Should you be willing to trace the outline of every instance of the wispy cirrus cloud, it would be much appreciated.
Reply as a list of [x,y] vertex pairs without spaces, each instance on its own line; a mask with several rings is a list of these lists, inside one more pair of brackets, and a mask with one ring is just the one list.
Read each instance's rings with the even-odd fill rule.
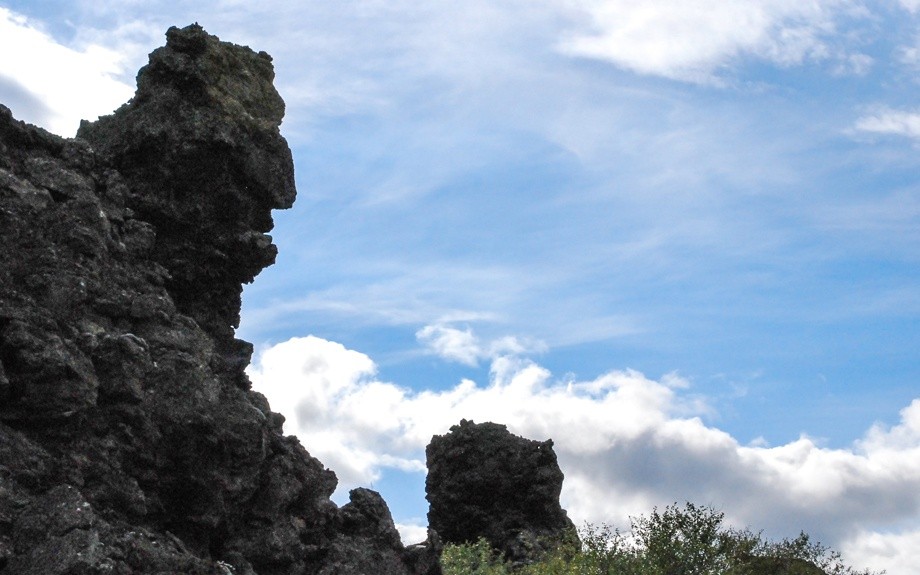
[[795,65],[808,60],[824,60],[834,55],[833,37],[837,31],[837,20],[852,14],[859,4],[845,0],[827,0],[805,3],[792,0],[772,0],[754,3],[739,1],[710,0],[700,3],[689,3],[672,0],[658,0],[651,2],[636,2],[632,0],[581,0],[573,4],[585,11],[590,23],[588,30],[576,30],[560,45],[566,53],[604,60],[635,72],[700,83],[720,83],[724,72],[745,55],[782,66]]
[[543,342],[535,341],[525,341],[513,336],[500,337],[488,343],[483,343],[473,332],[471,327],[458,328],[448,323],[428,324],[416,332],[416,338],[421,343],[431,352],[449,361],[455,361],[470,366],[477,366],[481,360],[493,360],[500,357],[518,355],[541,352],[546,350],[546,346]]
[[854,128],[859,131],[882,135],[900,136],[920,141],[920,111],[914,110],[901,110],[882,107],[859,118],[856,122]]
[[441,325],[428,325],[418,331],[416,337],[436,354],[444,358],[473,366],[477,365],[484,352],[470,328],[460,329],[451,326]]

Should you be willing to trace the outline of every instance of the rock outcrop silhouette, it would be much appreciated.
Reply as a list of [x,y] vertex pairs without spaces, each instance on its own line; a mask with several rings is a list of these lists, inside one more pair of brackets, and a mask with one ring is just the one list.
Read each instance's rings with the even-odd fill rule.
[[527,564],[539,559],[543,553],[567,541],[577,542],[576,528],[559,503],[563,477],[550,441],[540,442],[516,436],[510,433],[505,425],[490,422],[478,424],[463,419],[459,425],[452,426],[448,434],[433,437],[426,450],[428,473],[426,481],[426,496],[430,505],[428,516],[430,527],[435,530],[445,543],[471,543],[483,537],[515,565]]
[[220,41],[196,25],[167,31],[167,45],[153,52],[139,75],[136,96],[112,115],[81,126],[76,139],[64,139],[13,119],[9,109],[0,109],[0,575],[193,573],[210,574],[404,574],[438,570],[434,547],[403,548],[385,503],[376,492],[359,488],[341,509],[329,500],[337,479],[294,438],[282,436],[283,417],[271,411],[265,398],[252,390],[244,372],[253,348],[233,335],[239,321],[241,288],[274,260],[271,210],[290,207],[295,197],[292,156],[279,128],[285,105],[272,85],[274,72],[270,56]]

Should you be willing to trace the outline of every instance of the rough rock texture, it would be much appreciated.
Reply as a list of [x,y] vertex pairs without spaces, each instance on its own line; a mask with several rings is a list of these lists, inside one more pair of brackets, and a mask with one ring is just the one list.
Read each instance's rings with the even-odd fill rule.
[[336,485],[336,477],[293,438],[281,435],[282,415],[271,412],[264,397],[252,391],[244,372],[253,348],[233,335],[239,319],[241,286],[274,261],[276,250],[269,236],[272,209],[290,207],[295,196],[291,152],[278,129],[285,106],[272,86],[273,69],[269,55],[221,42],[195,25],[167,32],[167,46],[156,50],[139,74],[137,95],[113,115],[81,126],[77,139],[63,139],[13,119],[8,108],[0,108],[0,575],[109,573],[296,574],[306,573],[407,574],[422,565],[437,571],[434,546],[404,550],[384,502],[373,491],[354,490],[351,503],[340,509],[328,499]]
[[512,435],[504,425],[493,423],[476,424],[464,419],[446,435],[433,437],[426,450],[428,473],[426,484],[426,496],[430,505],[428,516],[430,526],[447,543],[473,542],[482,536],[514,563],[527,563],[537,559],[545,551],[563,542],[577,537],[574,525],[559,504],[563,475],[557,463],[551,440],[539,442]]

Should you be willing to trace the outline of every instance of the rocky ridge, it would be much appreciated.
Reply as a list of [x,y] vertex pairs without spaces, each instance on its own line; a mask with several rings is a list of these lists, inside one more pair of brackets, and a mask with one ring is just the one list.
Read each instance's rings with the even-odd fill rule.
[[211,574],[402,574],[438,572],[436,545],[403,548],[384,501],[373,490],[354,489],[350,503],[340,508],[329,500],[337,479],[294,438],[282,435],[283,416],[271,411],[264,397],[252,390],[244,372],[253,348],[235,337],[242,286],[274,261],[271,210],[291,207],[295,194],[291,153],[279,129],[285,106],[274,88],[271,57],[223,42],[194,25],[168,31],[166,46],[153,52],[139,75],[136,96],[113,115],[82,125],[76,139],[63,139],[14,119],[7,108],[0,109],[0,574],[192,573]]

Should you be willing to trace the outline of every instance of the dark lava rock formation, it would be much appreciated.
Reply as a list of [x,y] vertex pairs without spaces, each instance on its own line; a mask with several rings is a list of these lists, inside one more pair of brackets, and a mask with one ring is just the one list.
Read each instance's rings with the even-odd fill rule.
[[430,505],[428,516],[430,527],[435,530],[445,543],[471,543],[482,537],[514,564],[525,564],[538,559],[546,551],[564,542],[577,540],[575,527],[559,503],[563,477],[550,441],[540,442],[519,437],[510,433],[505,425],[490,423],[477,424],[464,419],[446,435],[433,437],[426,450],[427,465],[426,496]]
[[341,510],[329,500],[337,479],[294,438],[281,435],[283,420],[251,386],[244,372],[253,348],[233,335],[239,320],[241,286],[274,261],[276,249],[267,233],[272,227],[271,209],[291,207],[295,194],[291,153],[279,130],[285,106],[272,85],[273,69],[269,55],[221,42],[196,25],[167,31],[167,45],[155,51],[139,74],[136,96],[111,116],[81,126],[77,139],[64,139],[13,119],[9,110],[0,105],[0,575],[193,573],[208,574],[399,574],[438,570],[432,547],[403,548],[385,503],[375,492],[358,488]]

